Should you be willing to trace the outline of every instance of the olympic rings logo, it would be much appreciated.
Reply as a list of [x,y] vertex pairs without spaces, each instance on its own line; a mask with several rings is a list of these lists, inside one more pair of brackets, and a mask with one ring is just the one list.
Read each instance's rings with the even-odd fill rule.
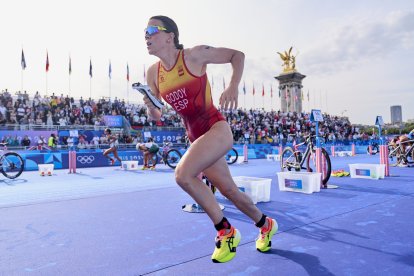
[[81,163],[82,164],[89,164],[93,163],[93,162],[95,159],[95,157],[91,155],[92,156],[77,156],[77,161]]

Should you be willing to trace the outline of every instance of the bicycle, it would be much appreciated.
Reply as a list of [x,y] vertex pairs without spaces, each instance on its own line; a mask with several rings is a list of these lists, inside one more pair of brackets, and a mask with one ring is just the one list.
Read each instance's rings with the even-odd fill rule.
[[172,148],[172,144],[171,142],[167,142],[163,141],[163,146],[159,148],[158,152],[153,154],[151,158],[151,161],[153,165],[157,164],[160,159],[162,163],[163,163],[169,166],[170,168],[175,169],[178,163],[181,159],[182,155],[177,149]]
[[[409,140],[395,144],[387,144],[389,152],[388,156],[392,161],[395,156],[398,162],[394,165],[397,166],[402,166],[406,167],[409,164],[413,164],[414,162],[414,138],[413,140]],[[404,149],[403,144],[408,144],[408,147]],[[408,161],[410,157],[411,161]]]
[[228,165],[234,164],[237,160],[239,156],[238,157],[238,153],[236,149],[234,148],[233,148],[228,151],[228,152],[225,156],[226,161]]
[[370,153],[370,148],[368,145],[367,149],[367,153],[370,154],[374,155],[378,153],[379,151],[379,146],[377,142],[373,141],[371,144],[371,151]]
[[[307,170],[305,171],[312,172],[317,171],[316,166],[316,162],[314,139],[315,136],[308,135],[304,137],[305,141],[299,144],[295,145],[293,150],[291,147],[287,147],[282,151],[281,158],[281,171],[287,170],[290,171],[293,169],[296,171]],[[325,149],[321,147],[322,159],[322,183],[321,187],[326,188],[328,187],[327,183],[331,175],[331,163],[329,155]],[[306,149],[304,153],[303,153],[297,149],[302,145],[306,145]],[[303,166],[306,160],[306,167]]]
[[1,153],[0,162],[0,172],[6,177],[10,179],[14,179],[20,176],[22,173],[24,169],[24,161],[23,159],[18,153],[10,151],[5,152],[7,149],[7,143],[0,143],[0,155]]

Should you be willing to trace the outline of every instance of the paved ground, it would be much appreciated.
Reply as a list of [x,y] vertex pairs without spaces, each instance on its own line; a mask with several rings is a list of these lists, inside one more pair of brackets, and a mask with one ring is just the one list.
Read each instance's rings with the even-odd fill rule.
[[[225,206],[225,215],[242,232],[242,240],[235,259],[225,264],[213,264],[210,259],[214,246],[215,231],[205,214],[191,214],[181,210],[181,205],[194,202],[175,184],[172,170],[162,166],[155,171],[124,171],[116,167],[106,168],[82,169],[80,174],[68,175],[66,170],[55,171],[52,177],[42,177],[36,172],[26,172],[17,180],[0,179],[0,275],[265,275],[414,275],[414,223],[412,218],[414,187],[414,168],[391,168],[391,176],[381,180],[334,178],[329,183],[338,185],[339,189],[330,189],[309,195],[305,194],[279,191],[276,174],[280,163],[263,160],[252,160],[247,164],[234,165],[230,168],[234,176],[252,176],[272,179],[271,202],[256,204],[261,210],[278,220],[280,230],[274,237],[273,248],[267,255],[255,251],[254,242],[258,232],[254,225],[227,200],[218,193],[217,200]],[[348,169],[348,163],[379,163],[379,156],[333,158],[334,169]]]

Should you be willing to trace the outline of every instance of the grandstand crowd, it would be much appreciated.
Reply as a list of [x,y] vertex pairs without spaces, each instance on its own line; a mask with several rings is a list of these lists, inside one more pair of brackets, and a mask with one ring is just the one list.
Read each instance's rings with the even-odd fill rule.
[[[104,126],[103,115],[122,115],[127,119],[131,126],[142,127],[183,127],[180,117],[172,108],[164,108],[161,120],[156,122],[148,119],[145,104],[130,104],[116,98],[112,101],[102,98],[97,100],[80,98],[76,100],[72,97],[60,95],[41,96],[38,91],[31,96],[25,92],[18,92],[13,95],[6,89],[0,93],[0,125],[22,125],[52,127],[57,126],[79,126],[83,125]],[[281,143],[292,142],[295,137],[300,137],[315,131],[315,126],[310,120],[310,114],[304,112],[300,113],[275,111],[265,111],[261,109],[250,110],[238,109],[234,111],[222,111],[232,129],[236,143],[273,143],[277,144]],[[360,133],[359,129],[351,124],[347,117],[332,116],[324,113],[324,122],[319,124],[320,135],[330,142],[341,141],[364,141],[377,137],[372,137],[366,133]],[[135,142],[134,138],[124,138],[125,142]]]

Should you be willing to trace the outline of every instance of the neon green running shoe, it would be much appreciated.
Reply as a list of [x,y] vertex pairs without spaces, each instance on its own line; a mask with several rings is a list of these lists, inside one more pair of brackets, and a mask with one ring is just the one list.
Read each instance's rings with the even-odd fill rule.
[[261,227],[259,235],[256,241],[256,249],[261,252],[266,252],[270,250],[271,248],[271,242],[272,236],[276,233],[278,229],[278,226],[277,221],[268,217],[266,219],[268,223],[268,227],[267,228]]
[[236,253],[236,248],[241,240],[241,236],[240,231],[231,226],[230,232],[226,233],[226,229],[218,231],[216,239],[216,243],[215,249],[212,256],[212,261],[215,263],[222,263],[227,262],[231,260],[235,257]]

